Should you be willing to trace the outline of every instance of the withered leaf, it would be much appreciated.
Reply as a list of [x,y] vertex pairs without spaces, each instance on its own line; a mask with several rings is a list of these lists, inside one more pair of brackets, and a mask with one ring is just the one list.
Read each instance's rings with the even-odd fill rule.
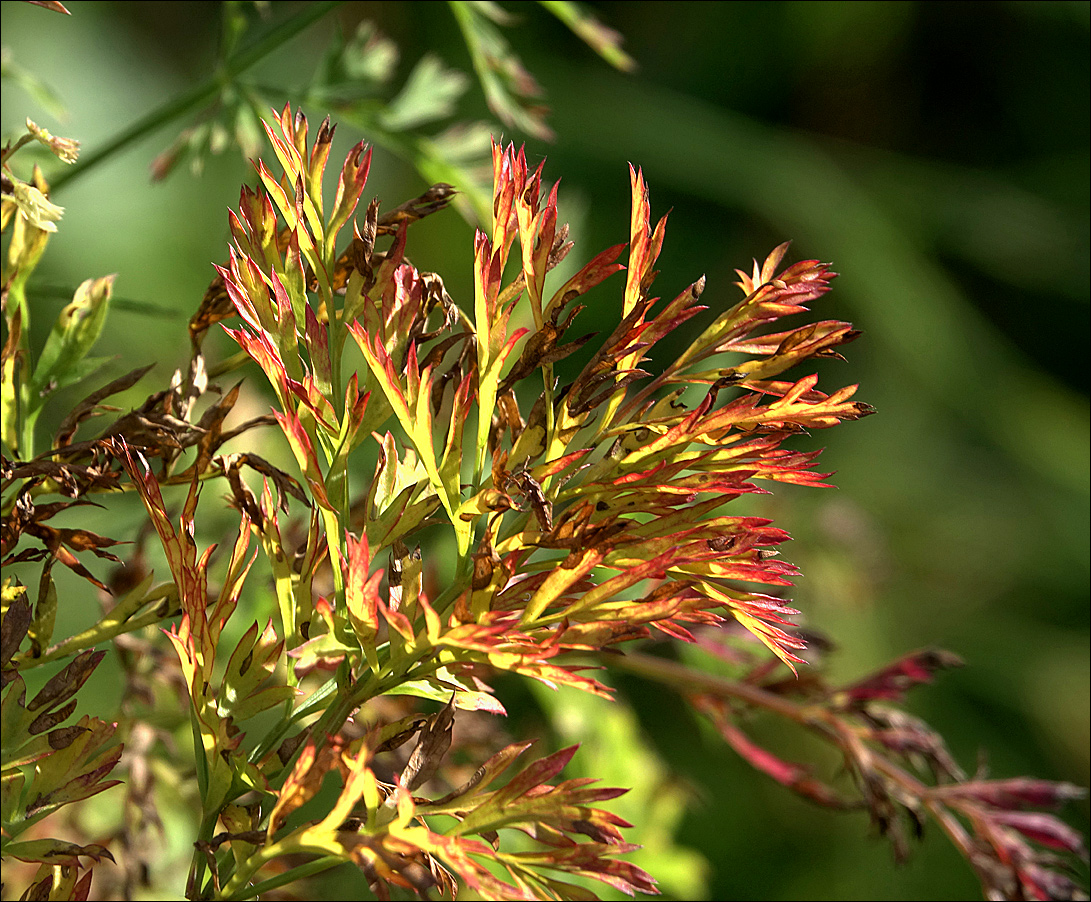
[[494,570],[494,565],[492,559],[492,555],[486,552],[479,551],[474,553],[473,558],[473,575],[471,585],[472,590],[477,591],[485,589],[491,582]]
[[[43,839],[11,843],[4,853],[23,861],[54,865],[78,865],[80,857],[89,857],[99,861],[104,858],[111,861],[115,860],[109,850],[98,844],[81,845],[56,839]],[[39,898],[33,895],[25,898]],[[47,894],[41,898],[50,898]]]
[[21,643],[26,636],[33,618],[31,605],[24,592],[11,601],[0,625],[0,666],[6,668]]
[[88,650],[78,655],[70,664],[49,680],[27,706],[27,710],[32,711],[42,708],[48,710],[73,696],[90,676],[107,653],[103,650],[98,651]]
[[28,734],[35,735],[48,731],[68,718],[74,711],[78,704],[77,699],[72,699],[69,703],[58,709],[45,711],[32,721],[28,728]]
[[379,732],[378,741],[374,749],[375,754],[391,751],[401,746],[412,738],[428,720],[428,715],[414,714],[385,726]]
[[54,751],[58,751],[68,747],[78,736],[88,731],[88,727],[74,725],[72,726],[55,729],[48,733],[47,738],[49,745]]
[[94,414],[100,402],[106,398],[129,389],[154,367],[154,363],[135,369],[91,393],[76,405],[63,420],[58,428],[54,442],[55,447],[60,448],[69,444],[81,422]]
[[521,471],[512,475],[510,479],[529,501],[540,529],[544,533],[550,533],[553,527],[552,512],[552,506],[546,497],[540,484],[526,471]]
[[402,784],[411,791],[426,783],[435,773],[451,745],[454,714],[454,695],[451,699],[441,710],[431,717],[426,725],[421,729],[417,744],[401,775]]
[[223,422],[236,403],[242,383],[240,381],[205,411],[196,427],[198,434],[196,457],[192,465],[178,476],[182,478],[196,474],[202,474],[207,470],[215,452],[223,443],[222,430]]
[[[120,558],[102,548],[123,543],[80,529],[57,529],[40,522],[34,522],[26,525],[25,532],[40,539],[55,559],[85,579],[105,591],[107,587],[81,564],[67,546],[77,551],[89,550],[98,557],[120,563]],[[65,502],[69,506],[83,505],[89,502]],[[28,559],[26,552],[10,560]]]
[[402,223],[412,223],[445,208],[459,191],[447,183],[435,183],[419,196],[401,204],[379,217],[377,234],[394,234]]
[[220,447],[233,439],[251,429],[259,427],[276,425],[276,420],[274,416],[270,415],[263,415],[248,420],[234,429],[222,433],[220,441]]
[[533,741],[525,741],[507,746],[495,754],[477,769],[474,773],[465,783],[442,798],[435,800],[432,804],[436,806],[441,806],[467,793],[479,785],[484,789],[506,771],[524,751],[532,745]]

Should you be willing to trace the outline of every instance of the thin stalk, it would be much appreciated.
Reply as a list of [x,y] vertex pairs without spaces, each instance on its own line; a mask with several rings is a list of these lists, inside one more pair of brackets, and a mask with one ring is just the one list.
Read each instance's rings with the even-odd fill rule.
[[[542,368],[543,374],[545,406],[545,436],[547,442],[552,443],[556,427],[556,413],[554,405],[553,389],[555,380],[553,367],[553,363],[545,363]],[[547,487],[551,478],[546,480],[543,488]]]
[[621,656],[611,657],[610,668],[621,670],[666,684],[682,691],[699,691],[735,698],[787,718],[802,725],[814,728],[822,726],[820,714],[822,709],[818,706],[797,704],[781,696],[752,685],[697,671],[676,662],[637,652],[631,652]]
[[977,851],[972,838],[942,800],[937,798],[930,786],[922,782],[900,767],[882,756],[875,756],[872,760],[873,766],[891,780],[902,786],[910,796],[921,800],[924,806],[936,820],[963,857],[973,865]]
[[[209,772],[200,725],[198,724],[196,713],[191,704],[190,714],[191,728],[194,746],[198,787],[202,802],[202,819],[198,834],[198,841],[209,841],[212,837],[219,812],[204,811],[204,804],[207,799],[209,786]],[[190,899],[195,898],[194,891],[202,883],[207,863],[204,856],[195,844],[188,875],[186,896]]]
[[306,717],[317,712],[320,705],[336,691],[336,681],[332,678],[316,690],[297,708],[293,709],[289,707],[279,723],[265,735],[261,741],[249,755],[248,760],[252,763],[257,763],[284,737],[294,724]]
[[[234,875],[224,887],[221,896],[223,900],[259,899],[264,894],[280,887],[344,864],[346,860],[342,856],[326,855],[253,885],[247,885],[250,879],[266,861],[259,856],[254,859],[258,865],[246,869],[247,876],[237,879]],[[277,854],[281,854],[281,850],[277,850]]]
[[203,83],[147,114],[98,149],[81,157],[76,164],[62,172],[51,184],[54,192],[73,179],[83,174],[128,146],[205,103],[220,92],[241,74],[339,5],[340,0],[323,0],[304,5],[296,15],[281,24],[247,50],[238,54]]
[[[800,705],[755,686],[691,670],[678,663],[639,653],[630,653],[611,660],[611,667],[670,685],[682,691],[696,690],[736,699],[772,712],[832,738],[838,745],[853,744],[859,741],[847,726],[826,709],[813,705]],[[962,825],[930,787],[884,756],[871,754],[868,759],[871,765],[888,780],[899,785],[908,796],[919,799],[964,857],[973,864],[976,850],[972,839]]]
[[[437,661],[422,665],[423,660],[434,653],[435,649],[430,646],[419,651],[411,658],[402,662],[403,666],[395,673],[384,666],[385,676],[373,673],[362,676],[341,692],[336,700],[309,729],[317,748],[323,746],[328,737],[337,733],[354,710],[370,699],[379,696],[394,686],[417,679],[434,671],[441,666]],[[281,772],[289,773],[305,744],[301,743],[295,752],[285,764]],[[338,678],[342,677],[339,670]],[[340,666],[345,667],[345,662]]]
[[100,644],[123,633],[134,633],[171,615],[171,607],[164,608],[163,599],[171,599],[177,606],[177,590],[171,583],[163,595],[142,599],[136,610],[157,601],[152,608],[138,615],[128,611],[121,612],[125,616],[120,616],[111,611],[92,627],[51,647],[39,657],[33,659],[27,651],[14,657],[12,663],[27,669],[52,662]]

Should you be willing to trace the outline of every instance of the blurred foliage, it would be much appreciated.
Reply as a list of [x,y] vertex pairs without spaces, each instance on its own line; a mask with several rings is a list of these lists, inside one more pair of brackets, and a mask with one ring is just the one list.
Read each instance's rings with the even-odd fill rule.
[[[733,265],[792,236],[790,259],[830,259],[841,276],[824,315],[851,320],[865,333],[837,377],[862,383],[880,415],[825,436],[824,466],[837,469],[837,491],[787,491],[756,511],[773,516],[798,539],[787,553],[806,575],[793,594],[799,608],[839,645],[828,666],[841,677],[857,676],[912,648],[939,642],[971,665],[916,696],[914,710],[943,732],[962,761],[987,748],[991,770],[1089,784],[1088,588],[1089,8],[1083,2],[926,3],[662,3],[588,3],[624,40],[636,74],[612,72],[558,19],[530,3],[507,7],[534,27],[503,32],[540,86],[552,143],[527,135],[529,155],[563,174],[573,237],[594,247],[621,241],[616,212],[627,207],[626,159],[640,165],[656,190],[654,215],[673,208],[660,285],[681,287],[707,271],[709,318],[732,297]],[[221,98],[213,116],[141,140],[55,193],[67,212],[39,278],[72,292],[88,272],[118,272],[111,316],[98,353],[141,358],[153,347],[166,372],[185,361],[189,348],[175,342],[229,242],[225,212],[252,171],[238,155],[200,156],[233,135],[246,137],[252,97]],[[920,854],[896,871],[885,846],[865,841],[866,819],[828,815],[760,780],[705,725],[680,717],[676,696],[622,678],[635,710],[645,742],[705,790],[686,810],[677,840],[707,857],[711,898],[976,898],[975,878],[941,839],[927,835]],[[162,101],[206,83],[229,48],[217,47],[224,7],[216,3],[75,3],[71,20],[5,1],[3,127],[11,135],[29,115],[54,132],[79,136],[90,155]],[[414,197],[431,181],[449,181],[465,191],[464,216],[473,217],[472,183],[435,167],[458,157],[432,141],[462,142],[466,180],[487,127],[433,133],[440,119],[480,122],[493,115],[465,78],[479,67],[449,9],[437,4],[347,3],[336,12],[344,42],[389,40],[410,55],[376,54],[369,72],[348,72],[354,85],[371,76],[382,97],[428,98],[375,116],[340,117],[339,143],[366,137],[379,147],[371,191],[385,198]],[[251,70],[255,95],[280,105],[319,71],[336,70],[334,22],[327,18]],[[418,268],[452,272],[473,242],[468,223],[447,215],[420,223],[411,255]],[[144,177],[166,148],[204,166],[201,180],[179,171],[150,191]],[[301,4],[258,5],[274,25]],[[57,296],[33,297],[49,322],[64,304]],[[471,271],[447,282],[455,298],[472,292]],[[528,121],[490,127],[521,140]],[[110,696],[106,663],[90,680]],[[657,801],[673,817],[674,788]],[[254,16],[249,5],[227,5],[229,14]],[[528,695],[525,718],[544,717]],[[1088,830],[1085,802],[1073,825]],[[307,108],[315,122],[331,110]],[[259,396],[239,402],[266,409]]]

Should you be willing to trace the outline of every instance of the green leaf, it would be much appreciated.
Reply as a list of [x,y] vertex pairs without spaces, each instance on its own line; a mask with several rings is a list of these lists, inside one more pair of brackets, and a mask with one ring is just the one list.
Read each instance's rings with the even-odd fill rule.
[[57,593],[55,585],[47,567],[43,572],[40,584],[38,601],[35,608],[34,619],[29,630],[32,646],[32,655],[36,657],[40,656],[48,645],[52,637],[55,623],[57,608]]
[[323,663],[335,663],[349,656],[357,656],[360,651],[360,644],[351,633],[348,622],[341,618],[337,618],[338,624],[343,628],[313,638],[288,653],[296,661],[295,665],[296,671],[305,671]]
[[378,117],[381,125],[391,131],[403,131],[450,116],[455,112],[457,100],[465,93],[469,79],[461,72],[446,68],[438,58],[427,54],[414,67],[401,91],[383,110]]
[[257,623],[253,624],[239,641],[229,660],[221,690],[217,698],[217,713],[222,717],[232,717],[241,721],[294,697],[297,691],[291,686],[277,685],[262,688],[271,677],[280,659],[285,643],[276,636],[271,621],[260,635]]
[[386,691],[384,695],[404,695],[422,698],[444,703],[449,702],[454,694],[454,707],[464,710],[484,710],[494,713],[504,713],[502,707],[495,697],[488,693],[461,689],[445,681],[438,675],[426,679],[405,681]]
[[394,42],[378,33],[371,21],[362,21],[354,34],[347,42],[340,30],[334,37],[314,76],[314,90],[316,94],[345,101],[374,95],[395,74],[400,52]]
[[76,865],[80,857],[91,857],[97,861],[106,858],[113,861],[113,857],[105,847],[95,844],[83,846],[59,840],[49,839],[42,839],[9,844],[5,849],[5,854],[25,862],[39,862],[51,865]]
[[93,795],[117,784],[116,780],[103,780],[113,769],[121,755],[122,747],[119,743],[100,751],[113,740],[117,727],[94,718],[84,716],[76,725],[81,731],[67,746],[40,760],[35,769],[31,784],[27,790],[27,797],[31,800],[27,809],[28,818],[38,819],[64,805]]
[[60,96],[55,90],[40,79],[33,73],[14,61],[9,50],[5,48],[0,69],[3,79],[10,79],[26,91],[36,103],[44,109],[55,119],[62,121],[68,119],[68,113]]
[[72,301],[59,314],[36,365],[31,384],[31,399],[39,398],[52,387],[58,387],[86,377],[91,363],[96,368],[101,364],[101,360],[86,360],[87,355],[101,333],[108,310],[110,297],[116,273],[102,278],[85,280],[77,289]]
[[21,802],[25,778],[21,772],[15,770],[10,772],[6,771],[0,778],[0,815],[5,825],[14,823]]

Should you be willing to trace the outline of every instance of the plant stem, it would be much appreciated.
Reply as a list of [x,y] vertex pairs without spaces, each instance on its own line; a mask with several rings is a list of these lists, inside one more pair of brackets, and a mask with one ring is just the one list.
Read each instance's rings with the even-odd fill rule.
[[340,0],[323,0],[319,2],[305,4],[298,13],[275,28],[246,51],[241,52],[203,83],[146,115],[98,149],[81,157],[75,165],[66,169],[51,183],[54,192],[73,179],[119,152],[130,144],[156,131],[173,120],[200,106],[221,91],[242,73],[339,5]]
[[279,887],[345,864],[345,858],[329,854],[288,870],[253,886],[246,886],[249,880],[265,862],[265,858],[257,856],[258,867],[247,868],[246,878],[232,878],[223,889],[221,898],[228,900],[256,898]]
[[820,726],[822,719],[818,715],[821,709],[810,705],[799,705],[777,694],[771,693],[756,686],[697,671],[677,662],[637,652],[630,652],[620,656],[611,656],[610,668],[621,670],[669,685],[681,691],[697,691],[735,698],[806,726],[815,728]]

